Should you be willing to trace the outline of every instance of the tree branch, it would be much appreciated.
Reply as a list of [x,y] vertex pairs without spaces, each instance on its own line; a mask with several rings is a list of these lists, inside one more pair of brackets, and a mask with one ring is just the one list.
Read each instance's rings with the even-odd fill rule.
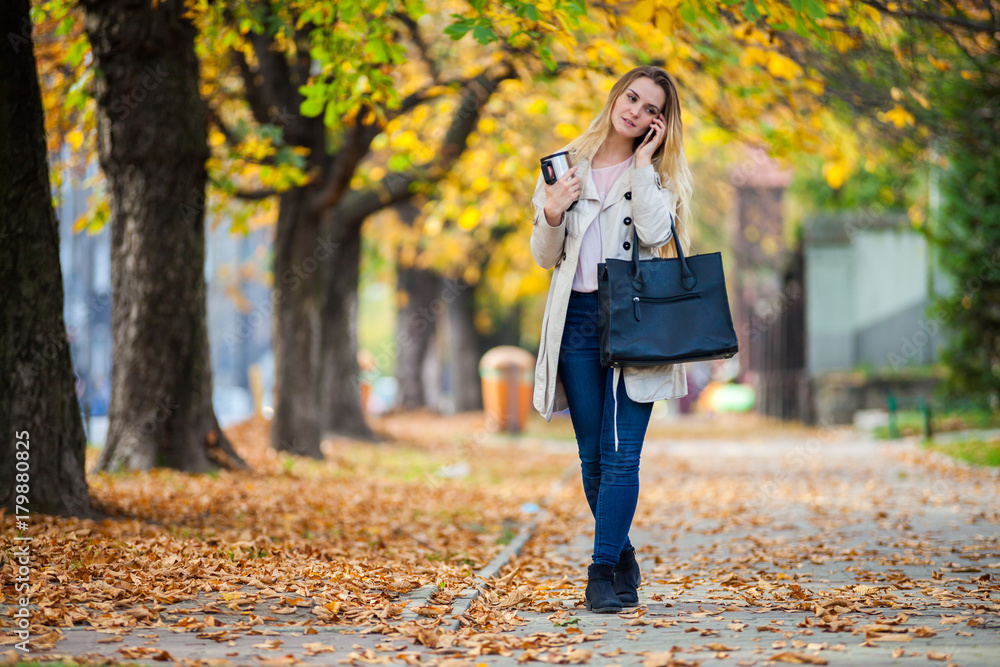
[[935,14],[925,11],[910,11],[890,10],[887,5],[877,0],[861,0],[862,4],[867,4],[887,16],[918,19],[928,23],[953,25],[977,32],[993,33],[1000,29],[996,22],[988,23],[980,23],[967,19]]
[[408,173],[391,173],[384,177],[376,187],[350,192],[343,196],[332,217],[345,232],[356,226],[360,226],[368,216],[384,208],[404,201],[411,198],[414,185],[434,183],[444,178],[465,150],[469,136],[477,125],[482,109],[503,81],[517,77],[514,68],[508,63],[502,63],[474,78],[468,85],[462,102],[455,112],[436,160],[421,166]]
[[254,190],[243,190],[239,189],[232,193],[235,196],[241,199],[249,201],[258,201],[280,194],[280,193],[273,189],[267,188]]
[[428,67],[432,78],[435,83],[440,83],[441,72],[439,63],[431,56],[429,47],[419,32],[419,27],[415,21],[408,15],[404,13],[396,13],[392,15],[403,24],[407,29],[423,60]]
[[379,125],[359,122],[346,133],[344,145],[330,162],[327,171],[329,175],[325,180],[322,189],[311,198],[310,207],[316,212],[320,212],[337,204],[343,196],[358,166],[367,154],[371,143],[381,131]]
[[240,143],[240,139],[235,134],[221,118],[221,117],[212,105],[206,100],[205,106],[207,119],[209,123],[216,126],[225,138],[228,145],[235,147]]
[[[321,190],[312,197],[310,206],[317,212],[336,206],[344,194],[357,167],[367,154],[370,144],[382,129],[374,124],[355,125],[347,134],[344,147],[329,162],[328,175]],[[388,115],[389,119],[397,118],[423,103],[440,96],[440,93],[429,94],[430,87],[426,87],[413,93],[403,100],[400,107]],[[468,87],[480,77],[471,79],[457,80],[436,87],[457,85],[463,87]],[[385,185],[378,187],[385,191]]]
[[269,107],[262,88],[257,81],[258,74],[251,69],[242,52],[234,50],[232,53],[240,72],[244,87],[244,95],[254,117],[258,123],[264,124],[270,121]]

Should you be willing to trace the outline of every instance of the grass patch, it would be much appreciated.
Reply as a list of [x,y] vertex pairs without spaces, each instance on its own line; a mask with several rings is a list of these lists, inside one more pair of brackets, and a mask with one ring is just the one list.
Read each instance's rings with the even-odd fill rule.
[[[962,430],[1000,428],[1000,413],[983,408],[974,407],[943,410],[935,408],[932,402],[931,426],[934,433],[952,432]],[[920,410],[898,410],[896,414],[896,434],[900,437],[923,435],[925,431],[925,413]],[[891,438],[888,426],[879,426],[874,431],[874,437],[882,439],[887,439]]]
[[995,467],[1000,466],[1000,439],[986,440],[974,438],[971,439],[945,443],[929,442],[924,445],[929,450],[939,452],[956,459],[978,466]]

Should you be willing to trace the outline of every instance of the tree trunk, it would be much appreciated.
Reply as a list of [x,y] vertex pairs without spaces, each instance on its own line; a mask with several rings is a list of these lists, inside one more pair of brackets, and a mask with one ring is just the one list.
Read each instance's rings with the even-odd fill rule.
[[184,0],[162,0],[158,3],[123,0],[84,0],[87,30],[100,76],[95,77],[99,158],[108,182],[111,231],[113,368],[108,440],[98,465],[102,469],[168,467],[201,473],[217,467],[246,467],[219,428],[212,404],[212,383],[206,313],[204,202],[208,153],[204,109],[200,96],[198,62],[194,52],[195,29],[184,15]]
[[438,305],[442,284],[441,277],[433,271],[416,268],[398,268],[398,293],[404,295],[404,304],[398,309],[396,376],[399,385],[397,407],[404,410],[410,410],[425,407],[427,403],[423,380],[423,370],[426,355],[435,331],[437,310],[443,310]]
[[460,280],[454,283],[453,297],[449,309],[449,321],[451,330],[452,372],[452,382],[455,412],[462,412],[482,409],[481,380],[478,371],[478,366],[481,355],[481,338],[474,325],[475,315],[475,288]]
[[318,402],[318,378],[320,334],[319,299],[322,272],[320,266],[332,263],[334,248],[329,238],[318,239],[319,219],[308,207],[309,190],[305,188],[295,188],[282,195],[277,226],[274,257],[274,300],[277,312],[274,340],[275,366],[275,415],[271,432],[272,445],[275,450],[321,459]]
[[68,340],[63,316],[64,298],[59,252],[58,226],[52,206],[42,105],[31,36],[28,0],[5,0],[0,6],[0,32],[10,40],[0,51],[0,128],[0,226],[0,360],[0,460],[4,471],[0,478],[0,503],[10,515],[23,514],[17,506],[34,513],[96,517],[98,513],[91,511],[85,474],[85,436],[76,394]]
[[361,237],[359,224],[343,223],[338,227],[340,231],[334,259],[323,266],[322,323],[321,327],[322,335],[320,373],[320,386],[321,424],[324,433],[374,440],[374,435],[366,423],[360,400],[360,381],[357,354],[357,297],[360,263]]

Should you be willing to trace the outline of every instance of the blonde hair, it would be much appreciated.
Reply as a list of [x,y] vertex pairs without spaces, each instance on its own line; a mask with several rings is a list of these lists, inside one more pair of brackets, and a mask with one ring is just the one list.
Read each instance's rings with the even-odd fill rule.
[[[675,220],[677,235],[683,249],[687,254],[690,244],[688,224],[690,217],[690,204],[693,188],[693,178],[685,156],[683,144],[683,131],[679,98],[674,80],[664,69],[653,66],[639,66],[626,73],[613,86],[603,108],[584,133],[567,146],[574,163],[583,160],[591,161],[612,130],[611,112],[614,104],[634,81],[643,77],[649,78],[665,92],[666,100],[664,111],[666,133],[664,139],[654,153],[652,163],[663,185],[675,190],[679,200]],[[660,257],[676,256],[675,245],[671,242],[658,249]],[[641,143],[643,136],[636,139],[633,150]]]

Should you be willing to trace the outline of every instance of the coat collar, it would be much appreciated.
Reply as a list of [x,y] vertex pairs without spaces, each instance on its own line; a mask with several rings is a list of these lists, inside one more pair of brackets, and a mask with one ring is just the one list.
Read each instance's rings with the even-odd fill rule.
[[[630,191],[635,171],[635,161],[634,156],[629,166],[619,179],[614,183],[605,200],[601,210],[606,209],[622,198],[626,192]],[[592,200],[600,203],[600,197],[591,172],[591,162],[587,160],[580,160],[578,173],[583,173],[583,179],[580,197],[581,200]]]

